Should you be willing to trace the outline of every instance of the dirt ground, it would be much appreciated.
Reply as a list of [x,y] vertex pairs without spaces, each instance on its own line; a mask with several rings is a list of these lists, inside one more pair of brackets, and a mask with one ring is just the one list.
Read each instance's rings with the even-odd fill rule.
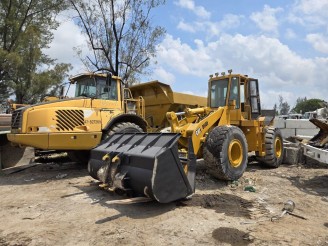
[[[101,189],[96,181],[89,177],[87,171],[64,158],[56,159],[52,162],[40,164],[28,169],[12,174],[0,174],[0,219],[0,245],[167,245],[328,245],[328,166],[319,164],[283,165],[277,169],[266,169],[255,163],[250,163],[243,177],[237,183],[218,181],[208,176],[202,168],[198,168],[196,193],[191,200],[162,204],[154,202],[143,202],[133,203],[125,198]],[[290,215],[285,215],[280,220],[270,221],[273,216],[280,215],[285,202],[290,199],[296,203],[294,213],[306,218],[307,220]],[[245,191],[245,187],[250,190],[255,192]]]

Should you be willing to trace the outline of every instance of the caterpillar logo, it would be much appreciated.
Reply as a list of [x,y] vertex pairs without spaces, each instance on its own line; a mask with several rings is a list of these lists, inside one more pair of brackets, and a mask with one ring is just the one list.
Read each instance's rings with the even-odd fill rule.
[[197,128],[199,129],[196,129],[195,134],[197,137],[201,132],[201,128]]
[[208,121],[206,121],[202,126],[197,129],[196,128],[195,135],[197,136],[202,132],[202,128],[204,130],[208,125]]

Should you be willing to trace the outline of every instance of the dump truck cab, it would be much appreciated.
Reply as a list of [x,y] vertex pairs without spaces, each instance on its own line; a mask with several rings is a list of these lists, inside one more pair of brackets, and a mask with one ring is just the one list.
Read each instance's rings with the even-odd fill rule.
[[99,73],[85,73],[70,78],[70,87],[75,86],[75,97],[59,99],[24,107],[14,111],[12,115],[11,133],[6,136],[11,142],[41,149],[70,150],[89,150],[98,145],[106,133],[119,124],[130,123],[137,127],[139,131],[146,131],[147,124],[144,119],[143,98],[133,99],[128,89],[124,89],[120,77]]
[[102,74],[94,77],[88,76],[88,74],[81,74],[70,78],[70,82],[73,84],[76,84],[75,97],[79,97],[83,96],[93,98],[107,100],[118,101],[120,94],[118,92],[121,85],[120,81],[114,79],[110,76]]

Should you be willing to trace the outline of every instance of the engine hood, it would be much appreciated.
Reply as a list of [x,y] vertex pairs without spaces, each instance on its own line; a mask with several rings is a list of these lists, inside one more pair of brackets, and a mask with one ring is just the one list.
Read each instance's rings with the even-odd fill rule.
[[92,106],[92,101],[98,100],[84,97],[79,97],[77,98],[62,99],[48,102],[44,102],[40,103],[25,107],[25,111],[28,108],[39,109],[43,108],[56,107],[85,107],[87,108]]

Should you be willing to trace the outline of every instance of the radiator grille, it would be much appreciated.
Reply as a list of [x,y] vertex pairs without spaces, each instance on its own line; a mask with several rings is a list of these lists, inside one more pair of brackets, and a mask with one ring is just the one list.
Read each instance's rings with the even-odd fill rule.
[[19,109],[17,110],[16,110],[12,113],[11,124],[11,128],[14,129],[18,129],[22,127],[22,122],[23,110]]
[[63,131],[72,130],[76,127],[79,126],[84,125],[84,114],[83,110],[57,110],[56,113],[56,129],[59,131]]

